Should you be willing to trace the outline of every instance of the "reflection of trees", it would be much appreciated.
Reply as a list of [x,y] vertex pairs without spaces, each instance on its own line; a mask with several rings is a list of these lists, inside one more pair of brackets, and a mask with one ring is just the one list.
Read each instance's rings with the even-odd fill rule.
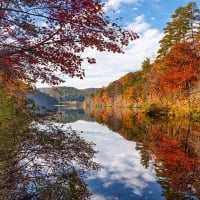
[[133,112],[121,112],[119,109],[119,113],[116,109],[114,110],[99,110],[93,111],[93,113],[92,114],[98,123],[105,124],[113,131],[117,132],[121,135],[128,140],[143,140],[146,134],[143,125],[137,119],[137,114]]
[[150,129],[148,133],[146,141],[143,143],[145,148],[151,152],[151,156],[154,158],[154,162],[157,176],[158,176],[158,181],[163,189],[163,194],[166,199],[194,199],[199,198],[199,189],[200,173],[199,162],[198,158],[194,152],[193,146],[190,143],[190,138],[193,134],[194,130],[193,128],[193,124],[188,121],[189,120],[180,119],[177,121],[170,121],[160,124],[151,124]]
[[88,199],[90,194],[84,182],[84,177],[89,170],[97,170],[100,166],[91,160],[96,152],[92,149],[93,144],[87,142],[74,131],[70,129],[64,131],[52,124],[43,120],[36,122],[37,120],[34,115],[26,105],[25,101],[18,102],[13,98],[1,97],[0,114],[0,199],[5,200],[16,199],[14,200],[23,199],[46,199],[50,200],[61,199],[72,199],[76,200],[81,199]]
[[163,192],[163,196],[167,199],[195,199],[200,198],[200,158],[199,153],[200,139],[200,124],[189,121],[185,119],[162,120],[148,119],[139,114],[135,114],[132,112],[118,112],[110,110],[102,110],[99,112],[92,112],[98,122],[106,124],[110,129],[122,135],[127,139],[136,141],[136,149],[140,152],[141,158],[141,162],[146,168],[154,166],[155,171],[158,178],[158,183],[162,186]]
[[62,107],[58,107],[58,112],[52,117],[55,117],[56,121],[61,122],[59,123],[63,123],[74,122],[80,120],[93,121],[93,117],[92,119],[89,115],[87,115],[83,109],[73,109]]

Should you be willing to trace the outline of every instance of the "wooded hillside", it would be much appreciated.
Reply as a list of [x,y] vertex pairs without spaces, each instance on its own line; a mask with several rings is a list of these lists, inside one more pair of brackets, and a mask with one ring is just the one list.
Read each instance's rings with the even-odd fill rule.
[[51,88],[40,88],[40,90],[41,92],[50,96],[54,98],[59,102],[74,101],[83,102],[85,99],[85,97],[95,92],[96,90],[95,88],[91,88],[80,90],[73,87],[53,87]]
[[160,48],[157,53],[157,57],[152,61],[147,57],[143,62],[140,71],[130,72],[118,80],[111,83],[106,87],[98,89],[94,96],[90,99],[87,99],[87,105],[91,104],[97,106],[119,106],[134,107],[143,106],[146,104],[156,103],[163,106],[185,108],[194,110],[200,108],[200,11],[196,3],[192,2],[185,7],[179,7],[171,17],[171,21],[169,22],[164,30],[164,36],[160,41]]

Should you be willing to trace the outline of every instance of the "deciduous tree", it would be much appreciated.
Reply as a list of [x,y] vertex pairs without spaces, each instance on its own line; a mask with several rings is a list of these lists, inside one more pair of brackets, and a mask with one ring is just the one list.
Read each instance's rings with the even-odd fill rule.
[[112,22],[104,10],[104,4],[97,0],[0,0],[0,75],[7,79],[22,79],[30,82],[34,82],[40,79],[44,82],[56,84],[62,81],[58,73],[66,74],[72,77],[77,76],[83,79],[84,71],[81,66],[85,58],[90,63],[94,63],[96,59],[88,57],[84,58],[80,55],[89,47],[102,51],[108,51],[122,53],[124,46],[128,45],[129,41],[138,38],[137,33],[123,29],[117,24]]
[[188,93],[192,83],[196,82],[198,79],[198,73],[200,65],[200,59],[198,55],[193,48],[192,44],[187,42],[181,42],[183,43],[176,44],[168,55],[166,56],[164,64],[166,68],[165,73],[164,73],[162,78],[161,83],[164,87],[169,89],[168,92],[171,92],[183,89],[187,91],[187,93]]

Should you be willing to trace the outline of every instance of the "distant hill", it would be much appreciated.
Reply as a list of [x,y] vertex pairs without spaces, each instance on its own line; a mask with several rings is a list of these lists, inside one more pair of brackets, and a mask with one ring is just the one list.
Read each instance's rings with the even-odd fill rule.
[[50,96],[39,91],[34,91],[36,92],[30,93],[27,95],[27,98],[32,100],[35,104],[37,108],[38,108],[40,113],[45,113],[51,111],[55,111],[58,109],[54,106],[59,103],[58,102],[55,98],[54,98]]
[[52,88],[39,88],[39,91],[50,96],[51,97],[55,98],[58,102],[75,101],[82,102],[84,101],[86,96],[91,95],[91,94],[96,92],[96,88],[92,88],[82,89],[80,90],[73,87],[54,87]]
[[97,89],[98,88],[88,88],[84,89],[80,89],[80,91],[81,91],[87,96],[95,93]]

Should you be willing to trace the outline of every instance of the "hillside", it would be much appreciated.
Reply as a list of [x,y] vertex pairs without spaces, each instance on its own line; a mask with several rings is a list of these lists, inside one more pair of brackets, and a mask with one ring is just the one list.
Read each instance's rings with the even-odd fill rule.
[[[160,48],[157,53],[157,57],[152,61],[148,57],[143,61],[140,71],[132,72],[128,73],[119,79],[111,83],[106,87],[98,89],[91,99],[87,99],[86,105],[92,105],[95,107],[137,107],[144,108],[148,113],[155,114],[165,114],[169,109],[172,115],[173,115],[179,111],[187,112],[191,116],[198,114],[200,117],[200,55],[199,51],[200,47],[200,11],[195,3],[190,3],[185,7],[178,8],[172,16],[165,29],[163,38],[159,41],[160,45]],[[196,26],[191,26],[189,21]],[[194,8],[197,9],[195,13],[193,12]]]
[[58,109],[54,106],[59,103],[58,102],[55,98],[51,97],[50,96],[39,91],[34,91],[36,92],[30,93],[27,95],[27,98],[32,100],[35,104],[38,109],[39,112],[42,113],[51,111],[55,111]]
[[83,102],[85,99],[85,97],[90,95],[96,91],[96,88],[92,88],[82,89],[80,90],[73,87],[54,87],[52,88],[42,88],[38,89],[41,90],[39,91],[50,96],[54,98],[59,102],[61,103],[62,102],[74,101]]

